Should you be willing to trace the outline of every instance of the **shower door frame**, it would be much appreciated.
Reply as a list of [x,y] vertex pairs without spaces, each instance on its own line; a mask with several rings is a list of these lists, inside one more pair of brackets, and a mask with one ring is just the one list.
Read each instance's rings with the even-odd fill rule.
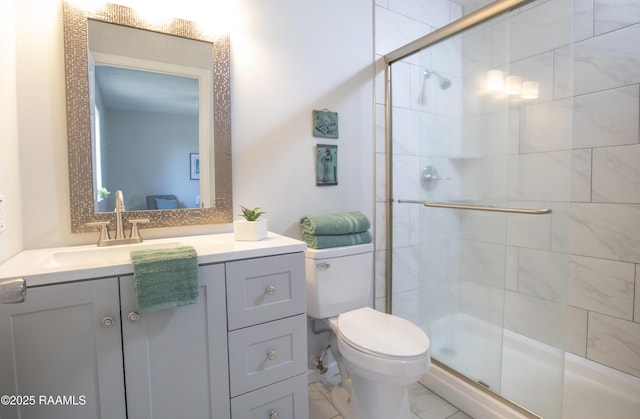
[[[385,66],[385,144],[386,160],[385,164],[386,178],[386,233],[387,244],[385,270],[385,312],[392,313],[392,297],[393,227],[393,179],[392,164],[393,150],[392,143],[391,68],[392,64],[425,48],[429,47],[494,18],[531,3],[536,0],[497,0],[463,17],[393,51],[384,56]],[[439,367],[480,391],[508,406],[525,417],[542,419],[539,416],[505,397],[491,390],[434,358],[432,362]]]

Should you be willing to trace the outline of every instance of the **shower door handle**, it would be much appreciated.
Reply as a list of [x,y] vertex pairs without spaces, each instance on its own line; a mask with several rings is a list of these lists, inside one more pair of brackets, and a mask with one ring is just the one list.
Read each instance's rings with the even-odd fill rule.
[[407,203],[420,204],[429,207],[453,209],[465,210],[484,211],[492,212],[511,213],[534,215],[542,215],[549,214],[553,211],[547,208],[537,209],[506,208],[490,206],[482,206],[454,203],[438,202],[415,200],[398,200],[397,203]]

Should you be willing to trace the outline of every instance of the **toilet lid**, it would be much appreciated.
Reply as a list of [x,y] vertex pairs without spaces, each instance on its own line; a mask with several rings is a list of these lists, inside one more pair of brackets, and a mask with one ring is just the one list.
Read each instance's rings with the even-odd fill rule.
[[347,343],[361,351],[389,358],[414,358],[422,356],[429,350],[430,344],[428,336],[419,328],[408,320],[402,318],[377,311],[367,307],[340,314],[338,318],[338,329],[340,334]]

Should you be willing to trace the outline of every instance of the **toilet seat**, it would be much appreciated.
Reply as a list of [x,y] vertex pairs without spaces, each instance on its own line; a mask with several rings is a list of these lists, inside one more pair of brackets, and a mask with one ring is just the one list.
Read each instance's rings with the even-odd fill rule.
[[346,344],[361,352],[371,355],[388,359],[409,360],[423,358],[429,350],[430,344],[428,336],[419,328],[408,320],[392,315],[380,312],[369,307],[365,307],[340,314],[337,323],[337,332]]

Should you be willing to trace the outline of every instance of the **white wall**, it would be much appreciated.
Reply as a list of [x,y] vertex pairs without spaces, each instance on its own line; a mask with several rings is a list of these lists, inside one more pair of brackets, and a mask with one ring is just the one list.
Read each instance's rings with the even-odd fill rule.
[[21,249],[22,245],[22,224],[20,212],[20,200],[18,170],[18,134],[16,110],[16,63],[16,44],[13,0],[0,0],[0,93],[0,154],[0,195],[4,195],[6,207],[4,217],[5,231],[0,233],[0,262],[4,260]]
[[[238,0],[239,24],[232,32],[232,113],[234,214],[238,212],[240,205],[262,207],[268,214],[270,230],[299,238],[298,219],[306,213],[322,211],[360,210],[373,217],[373,53],[372,4],[371,0],[310,2],[291,0],[268,1]],[[18,220],[10,222],[12,231],[22,231],[23,244],[16,238],[11,254],[22,248],[32,248],[93,243],[96,234],[70,234],[63,48],[61,0],[2,0],[3,8],[16,7],[15,31],[18,45],[16,65],[18,135],[20,151],[20,193],[14,197],[22,200],[23,229]],[[321,141],[311,136],[311,111],[325,108],[339,112],[340,138],[336,142],[339,147],[339,186],[316,188],[314,174],[314,145]],[[149,238],[182,234],[213,232],[232,229],[230,225],[186,227],[149,230],[142,234]],[[11,38],[11,25],[2,25],[9,36],[3,38],[3,42]],[[12,76],[1,73],[3,85]],[[12,136],[1,139],[3,149]]]
[[[373,212],[373,75],[372,4],[371,0],[313,2],[289,0],[264,1],[256,0],[239,0],[239,29],[232,33],[232,114],[234,201],[237,210],[240,205],[264,208],[271,230],[300,238],[299,218],[311,212],[359,210],[371,217]],[[338,186],[315,187],[315,147],[317,143],[338,144]],[[325,108],[339,113],[339,140],[317,139],[312,136],[311,111]]]
[[16,11],[15,29],[17,42],[16,69],[18,136],[20,155],[20,169],[19,173],[21,202],[23,244],[25,248],[49,246],[73,242],[70,232],[66,134],[65,96],[61,2],[56,0],[14,0]]

